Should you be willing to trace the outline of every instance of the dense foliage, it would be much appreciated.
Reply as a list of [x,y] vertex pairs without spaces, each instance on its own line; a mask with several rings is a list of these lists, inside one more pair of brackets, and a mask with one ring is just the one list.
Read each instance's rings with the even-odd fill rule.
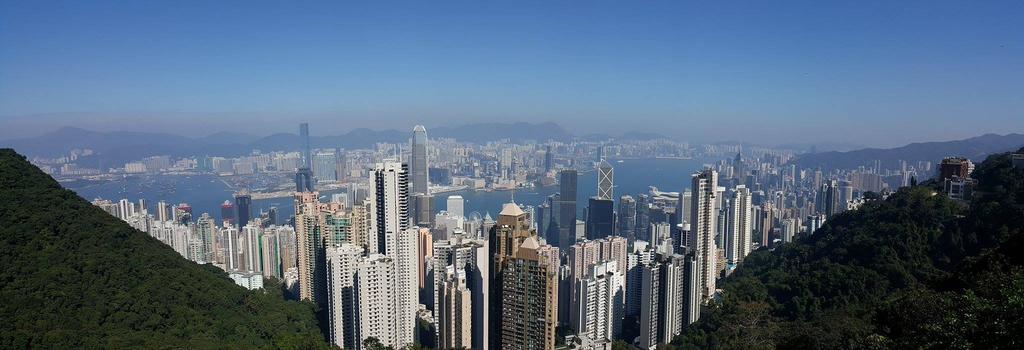
[[56,348],[63,349],[96,348],[277,348],[304,349],[329,348],[319,332],[311,304],[283,300],[280,285],[272,283],[263,291],[248,291],[236,285],[221,271],[211,266],[201,266],[184,259],[169,247],[100,210],[56,182],[9,148],[0,151],[0,348]]
[[720,300],[704,310],[701,321],[689,327],[671,346],[681,348],[761,349],[972,349],[1008,349],[1024,347],[1024,319],[1024,231],[1024,171],[1013,168],[1007,154],[992,156],[977,167],[973,176],[980,181],[974,199],[968,203],[952,201],[928,185],[902,189],[884,200],[871,201],[862,208],[833,217],[814,234],[771,251],[762,249],[751,254],[731,276],[719,283],[723,291]]

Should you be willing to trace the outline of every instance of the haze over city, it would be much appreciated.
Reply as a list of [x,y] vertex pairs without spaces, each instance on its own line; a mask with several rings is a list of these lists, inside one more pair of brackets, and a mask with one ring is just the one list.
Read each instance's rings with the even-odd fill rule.
[[863,1],[840,4],[811,1],[766,2],[649,2],[642,5],[610,2],[514,2],[502,4],[469,2],[358,4],[329,1],[299,4],[190,1],[126,3],[115,1],[64,2],[12,1],[0,4],[0,138],[32,137],[66,125],[94,130],[160,131],[196,137],[224,130],[262,135],[292,130],[299,121],[313,122],[315,135],[338,134],[359,127],[406,130],[413,125],[454,126],[483,121],[556,122],[574,133],[658,132],[688,142],[740,141],[765,144],[832,142],[869,146],[897,146],[911,142],[959,139],[991,132],[1020,132],[1023,126],[1024,51],[1020,1]]

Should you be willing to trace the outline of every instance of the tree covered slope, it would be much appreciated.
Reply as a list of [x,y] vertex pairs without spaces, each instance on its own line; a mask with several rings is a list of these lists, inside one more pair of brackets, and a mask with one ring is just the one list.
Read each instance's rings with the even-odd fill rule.
[[1012,349],[1024,347],[1024,231],[1024,171],[1013,168],[1007,154],[992,156],[978,166],[973,176],[980,182],[973,202],[955,203],[928,185],[902,189],[885,200],[872,201],[860,209],[833,217],[814,234],[771,251],[762,250],[752,253],[732,275],[721,282],[722,299],[705,310],[701,320],[689,328],[670,345],[680,348],[767,349]]
[[210,266],[201,266],[182,258],[169,247],[100,210],[59,184],[9,148],[0,151],[0,348],[328,348],[317,328],[312,305],[283,300],[279,288],[268,287],[266,291],[248,291],[232,283],[222,271]]

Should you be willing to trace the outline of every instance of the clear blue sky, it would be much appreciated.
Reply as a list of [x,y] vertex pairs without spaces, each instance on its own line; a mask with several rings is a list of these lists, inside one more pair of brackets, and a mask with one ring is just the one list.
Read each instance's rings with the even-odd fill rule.
[[575,132],[655,131],[691,140],[740,140],[756,142],[842,142],[872,145],[893,145],[913,141],[963,138],[987,132],[1024,132],[1024,1],[614,1],[562,1],[375,2],[371,5],[334,1],[307,3],[242,1],[39,1],[0,1],[0,126],[0,139],[35,133],[67,124],[97,129],[161,130],[183,134],[205,134],[225,130],[262,134],[292,130],[297,120],[310,120],[319,133],[335,133],[356,127],[409,128],[417,122],[431,126],[479,121],[554,121]]

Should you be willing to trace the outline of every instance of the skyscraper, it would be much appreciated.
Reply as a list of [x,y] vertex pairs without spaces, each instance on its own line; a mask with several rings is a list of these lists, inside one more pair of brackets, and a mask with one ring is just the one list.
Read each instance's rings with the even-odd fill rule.
[[464,208],[464,198],[460,195],[452,195],[447,197],[447,202],[446,209],[449,214],[454,215],[461,217],[465,217]]
[[396,333],[398,321],[398,313],[402,311],[395,309],[395,300],[398,296],[394,286],[396,277],[393,259],[384,255],[374,253],[366,257],[360,265],[356,274],[356,309],[359,315],[359,321],[358,326],[359,334],[357,338],[361,343],[365,338],[373,337],[380,341],[382,345],[396,348],[405,346]]
[[611,199],[591,197],[588,202],[587,218],[585,231],[587,239],[597,239],[607,237],[614,234],[614,205]]
[[731,200],[731,206],[728,210],[727,229],[725,240],[726,258],[729,264],[739,264],[745,256],[749,254],[751,250],[752,236],[752,214],[750,191],[743,184],[736,187]]
[[226,200],[221,205],[221,221],[223,225],[236,225],[235,207],[231,202]]
[[396,244],[394,240],[400,232],[404,232],[409,227],[408,200],[408,174],[406,165],[396,161],[386,161],[382,163],[377,163],[372,173],[372,192],[371,211],[374,215],[371,221],[370,234],[368,238],[369,251],[394,256]]
[[414,343],[415,319],[418,302],[418,228],[410,228],[409,222],[408,193],[408,174],[406,164],[394,161],[386,161],[375,165],[372,176],[372,192],[371,211],[373,216],[368,243],[370,250],[386,255],[394,266],[392,268],[392,312],[395,318],[393,334],[396,348]]
[[817,202],[817,207],[818,213],[824,214],[828,218],[838,213],[839,189],[838,182],[835,180],[830,180],[823,183],[818,193]]
[[332,343],[342,348],[355,349],[362,345],[358,330],[359,324],[359,312],[357,308],[356,275],[362,261],[363,248],[359,246],[350,244],[343,244],[337,247],[330,247],[326,249],[329,291],[328,305],[329,309],[329,338]]
[[314,192],[313,175],[311,168],[311,152],[309,134],[309,128],[308,123],[300,123],[300,134],[302,158],[301,165],[297,168],[295,176],[296,192]]
[[412,152],[410,165],[411,179],[410,193],[416,193],[429,194],[428,174],[429,168],[427,157],[427,137],[425,127],[421,125],[416,125],[413,130],[412,147]]
[[557,320],[557,274],[550,270],[548,257],[540,253],[541,246],[536,235],[531,235],[522,242],[511,257],[505,262],[501,274],[501,327],[500,336],[502,349],[554,349]]
[[717,171],[706,169],[692,176],[691,220],[690,233],[687,244],[689,251],[695,252],[699,260],[698,267],[700,273],[699,277],[702,295],[705,301],[710,299],[714,294],[716,289],[717,265],[717,248],[715,242],[717,214]]
[[546,145],[544,157],[544,172],[547,173],[551,171],[553,167],[553,154],[552,149],[550,145]]
[[624,195],[620,197],[618,208],[618,220],[617,224],[618,228],[618,235],[626,238],[630,241],[634,241],[638,238],[636,237],[637,215],[637,204],[631,195]]
[[558,205],[558,235],[557,246],[562,250],[566,249],[574,243],[576,235],[577,205],[577,183],[578,175],[576,170],[562,170],[559,175],[560,181],[560,189]]
[[606,160],[602,159],[597,167],[598,183],[597,197],[601,199],[612,200],[614,199],[613,189],[614,183],[614,168]]
[[337,169],[338,159],[336,152],[318,152],[312,156],[312,165],[311,169],[317,182],[335,182],[338,178]]
[[622,325],[624,293],[624,275],[620,273],[615,261],[607,261],[591,267],[587,277],[577,281],[574,294],[573,313],[571,319],[571,325],[578,334],[583,334],[594,340],[612,340],[620,338]]
[[536,232],[529,229],[529,217],[516,203],[506,203],[499,215],[497,223],[491,228],[488,243],[493,265],[489,308],[490,328],[490,349],[528,348],[537,349],[552,349],[554,345],[555,329],[558,313],[558,281],[557,272],[551,269],[557,265],[557,249],[539,244]]
[[[299,299],[308,300],[318,304],[326,305],[322,292],[325,292],[326,275],[324,271],[326,262],[323,255],[324,242],[319,217],[320,206],[318,192],[297,192],[295,196],[295,224],[297,251],[297,264]],[[322,273],[324,278],[320,278]]]
[[237,212],[237,221],[240,228],[248,225],[252,215],[251,208],[251,204],[252,198],[248,191],[244,189],[235,194],[235,201]]

